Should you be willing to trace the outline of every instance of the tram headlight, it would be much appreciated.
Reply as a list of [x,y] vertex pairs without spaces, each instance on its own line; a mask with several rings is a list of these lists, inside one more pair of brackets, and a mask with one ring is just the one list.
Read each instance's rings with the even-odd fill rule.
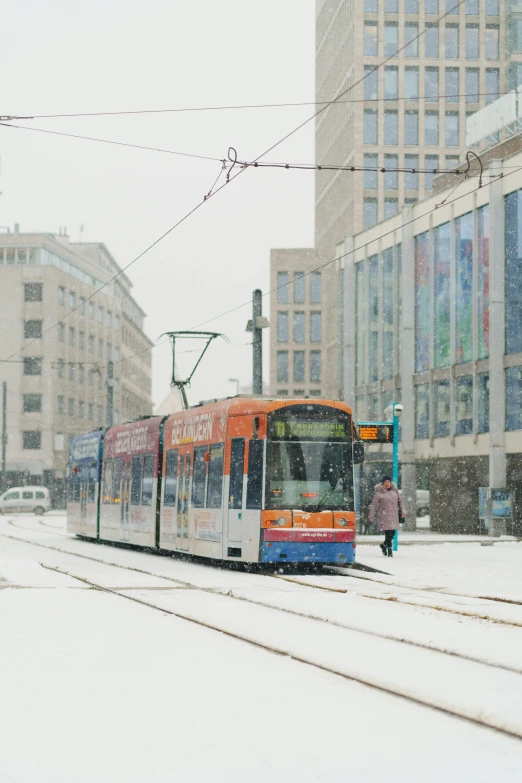
[[287,520],[283,517],[281,517],[276,520],[276,524],[280,526],[284,526],[287,524]]
[[347,520],[344,518],[340,518],[338,521],[338,525],[341,526],[348,526],[349,524],[348,520]]

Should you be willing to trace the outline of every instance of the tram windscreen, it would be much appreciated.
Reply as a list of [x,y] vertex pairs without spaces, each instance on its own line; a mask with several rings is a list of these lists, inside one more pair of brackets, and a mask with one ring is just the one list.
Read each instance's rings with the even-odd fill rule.
[[351,417],[343,411],[316,405],[305,406],[294,406],[274,412],[269,418],[267,458],[266,508],[296,508],[308,510],[331,510],[335,509],[354,510],[351,444]]

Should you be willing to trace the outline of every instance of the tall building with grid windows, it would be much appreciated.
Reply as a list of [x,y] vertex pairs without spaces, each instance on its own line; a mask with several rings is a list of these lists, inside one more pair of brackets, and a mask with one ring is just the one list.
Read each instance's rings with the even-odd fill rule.
[[[294,273],[307,272],[335,258],[338,243],[398,213],[402,208],[430,195],[433,188],[434,173],[396,173],[393,168],[430,169],[452,169],[465,158],[465,119],[522,81],[522,6],[510,0],[420,0],[317,0],[316,21],[316,101],[326,102],[349,89],[346,95],[320,113],[316,120],[316,163],[369,168],[365,171],[316,171],[316,250],[272,251],[272,276],[288,272],[292,286]],[[271,329],[271,392],[293,394],[297,391],[342,399],[341,314],[338,307],[340,262],[323,267],[321,303],[312,312],[322,312],[321,339],[318,344],[296,343],[294,325],[299,336],[303,312],[305,335],[310,331],[308,308],[295,308],[292,294],[287,305],[272,294],[271,324],[277,324],[279,312],[287,312],[288,330]],[[288,382],[278,381],[275,368],[288,362]],[[310,350],[322,371],[312,379]],[[300,371],[304,351],[304,381]]]

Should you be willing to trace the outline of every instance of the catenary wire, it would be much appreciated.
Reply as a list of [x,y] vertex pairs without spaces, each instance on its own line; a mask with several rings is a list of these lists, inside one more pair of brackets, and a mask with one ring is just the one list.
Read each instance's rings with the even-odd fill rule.
[[[68,317],[123,273],[184,222],[211,198],[221,191],[233,180],[242,174],[246,169],[241,169],[230,179],[234,164],[228,170],[225,182],[210,194],[208,198],[205,197],[178,221],[124,267],[120,270],[91,295],[85,299],[84,303],[78,305],[70,311],[64,319],[60,319],[45,330],[43,334],[47,333]],[[341,92],[329,103],[323,106],[309,118],[301,123],[285,135],[257,157],[252,163],[256,162],[286,141],[327,109],[330,105],[334,104],[350,92],[359,84],[363,82],[370,74],[381,68],[390,60],[416,40],[419,40],[425,33],[426,27],[412,39],[399,48],[394,54],[387,57],[370,72],[365,73],[361,78]],[[464,4],[465,0],[460,0],[457,4],[439,17],[437,21],[440,21]],[[5,359],[10,360],[23,350],[36,341],[36,337],[29,343],[23,346]],[[5,127],[15,127],[4,123]],[[0,364],[4,362],[4,359],[0,359]]]

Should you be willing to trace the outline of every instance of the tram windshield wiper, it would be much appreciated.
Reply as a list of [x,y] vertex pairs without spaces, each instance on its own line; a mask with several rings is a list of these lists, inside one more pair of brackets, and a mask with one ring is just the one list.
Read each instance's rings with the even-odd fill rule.
[[336,492],[343,479],[340,477],[337,481],[335,485],[330,487],[317,504],[317,508],[323,505],[330,496]]

